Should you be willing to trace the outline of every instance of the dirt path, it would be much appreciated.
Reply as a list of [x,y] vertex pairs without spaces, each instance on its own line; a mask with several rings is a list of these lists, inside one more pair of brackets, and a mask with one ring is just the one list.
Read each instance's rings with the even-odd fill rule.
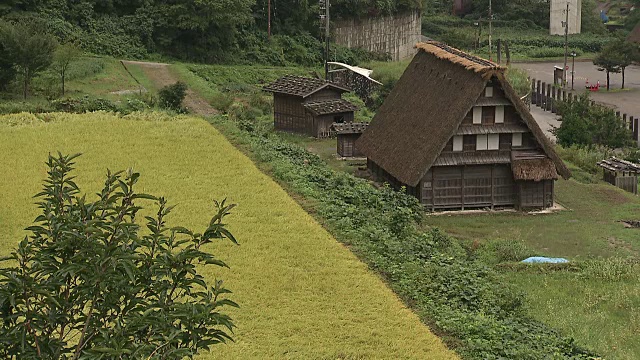
[[[147,77],[154,85],[156,89],[176,83],[179,79],[170,71],[170,64],[150,62],[132,61],[122,61],[127,66],[132,65],[139,66]],[[204,116],[216,114],[219,112],[210,105],[208,101],[197,94],[190,89],[188,89],[183,104],[190,112]]]

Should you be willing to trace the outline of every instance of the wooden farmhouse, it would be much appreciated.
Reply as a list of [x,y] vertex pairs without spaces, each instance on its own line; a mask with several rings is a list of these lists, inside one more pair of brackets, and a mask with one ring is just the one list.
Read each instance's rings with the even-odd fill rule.
[[570,178],[570,172],[554,150],[552,143],[543,133],[522,101],[505,78],[505,69],[495,63],[471,55],[437,42],[418,43],[418,52],[356,145],[368,158],[368,169],[397,188],[404,185],[409,193],[419,198],[426,207],[434,210],[505,207],[528,208],[546,208],[553,206],[554,182],[559,176]]
[[364,155],[359,151],[355,145],[356,140],[360,137],[367,127],[369,123],[355,123],[333,123],[333,129],[335,132],[337,140],[337,151],[338,155],[344,158],[359,157],[364,157]]
[[273,93],[274,105],[274,126],[276,130],[298,133],[318,138],[328,137],[332,135],[331,127],[333,123],[347,123],[353,121],[357,107],[348,101],[341,98],[343,93],[351,91],[340,85],[320,79],[297,76],[287,75],[264,87],[265,90]]

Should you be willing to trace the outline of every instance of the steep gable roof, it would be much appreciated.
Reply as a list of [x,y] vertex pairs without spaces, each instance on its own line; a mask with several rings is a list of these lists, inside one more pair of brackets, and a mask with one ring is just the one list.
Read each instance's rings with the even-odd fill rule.
[[312,78],[294,75],[285,75],[285,76],[263,87],[264,90],[275,93],[279,93],[297,96],[305,98],[325,88],[333,88],[341,92],[348,92],[352,90],[342,86],[322,79]]
[[505,78],[504,68],[493,62],[473,56],[435,41],[415,45],[419,50],[375,116],[370,125],[355,145],[370,159],[401,182],[411,186],[416,186],[420,180],[434,163],[448,141],[456,132],[463,119],[475,104],[489,80],[494,79],[500,83],[506,95],[547,154],[554,163],[559,173],[566,178],[570,176],[570,172],[555,152],[552,144],[539,127],[523,103]]

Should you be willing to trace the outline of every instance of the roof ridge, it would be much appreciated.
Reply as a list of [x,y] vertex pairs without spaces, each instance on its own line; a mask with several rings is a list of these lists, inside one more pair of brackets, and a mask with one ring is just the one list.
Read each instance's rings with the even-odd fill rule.
[[437,41],[428,41],[415,44],[416,49],[422,50],[435,56],[440,59],[448,61],[455,64],[463,66],[466,70],[471,70],[477,73],[483,73],[489,71],[503,71],[506,69],[495,62],[475,56]]

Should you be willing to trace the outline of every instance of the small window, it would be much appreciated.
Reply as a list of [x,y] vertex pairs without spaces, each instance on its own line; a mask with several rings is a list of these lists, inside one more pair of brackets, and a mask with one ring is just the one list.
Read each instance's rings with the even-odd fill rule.
[[493,87],[489,86],[488,85],[485,89],[485,97],[493,97]]
[[488,140],[487,149],[490,150],[498,150],[499,148],[499,134],[489,134],[488,136]]
[[502,150],[510,150],[511,148],[512,138],[512,134],[499,134],[499,149]]
[[463,136],[454,136],[453,139],[453,150],[454,152],[458,152],[463,150]]
[[463,151],[475,151],[476,149],[476,136],[474,135],[464,135],[463,138]]
[[334,116],[334,123],[344,123],[345,121],[345,120],[344,116],[340,115],[341,116]]
[[487,150],[488,142],[488,136],[486,135],[477,135],[476,144],[476,150]]
[[522,133],[513,133],[512,142],[512,146],[514,147],[518,147],[522,146]]
[[504,123],[505,111],[505,110],[504,106],[497,106],[495,109],[495,122],[496,124],[500,123]]
[[491,106],[487,106],[489,107],[482,107],[482,124],[485,125],[490,125],[494,124],[495,120],[495,107]]
[[473,110],[473,124],[481,124],[482,122],[482,107],[474,107]]

